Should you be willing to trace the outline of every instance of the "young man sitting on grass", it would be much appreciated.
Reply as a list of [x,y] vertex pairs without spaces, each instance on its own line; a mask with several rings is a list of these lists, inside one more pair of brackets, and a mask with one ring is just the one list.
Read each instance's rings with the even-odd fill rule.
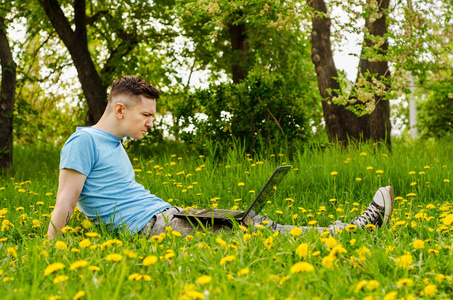
[[[172,216],[183,208],[173,207],[168,203],[153,195],[140,184],[136,182],[133,167],[120,141],[127,136],[140,140],[153,124],[153,119],[156,112],[156,102],[159,97],[159,91],[142,79],[132,76],[126,76],[113,83],[105,111],[98,123],[91,127],[81,127],[67,140],[61,152],[59,182],[56,203],[48,229],[48,236],[53,239],[68,224],[76,204],[89,220],[100,220],[106,223],[114,224],[117,228],[126,226],[130,232],[148,235],[158,235],[169,226],[185,235],[201,228],[194,228],[188,220]],[[381,226],[388,222],[393,211],[394,195],[392,187],[388,186],[379,189],[365,212],[350,223],[360,227],[370,224]],[[280,232],[288,232],[296,226],[278,224],[260,215],[252,215],[250,224],[262,224]],[[350,224],[337,221],[326,229],[332,233],[344,228]],[[314,227],[299,227],[304,231],[312,229]],[[323,232],[326,228],[318,227],[313,229]],[[214,227],[213,230],[217,230],[221,227]]]

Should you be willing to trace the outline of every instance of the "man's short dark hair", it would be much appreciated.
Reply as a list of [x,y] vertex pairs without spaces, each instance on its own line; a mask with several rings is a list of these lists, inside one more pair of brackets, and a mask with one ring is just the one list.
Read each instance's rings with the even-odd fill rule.
[[147,98],[155,99],[159,99],[159,90],[144,80],[138,77],[134,76],[125,76],[118,79],[113,83],[108,99],[110,104],[111,101],[112,103],[112,99],[119,96],[128,99],[130,103],[127,103],[134,105],[140,100],[140,96],[143,96]]

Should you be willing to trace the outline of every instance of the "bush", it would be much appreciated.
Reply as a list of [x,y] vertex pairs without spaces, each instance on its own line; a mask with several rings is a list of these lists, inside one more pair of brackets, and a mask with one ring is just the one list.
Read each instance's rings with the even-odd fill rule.
[[[179,132],[179,138],[189,144],[198,152],[205,152],[210,145],[210,141],[215,141],[222,146],[232,146],[237,140],[245,147],[246,151],[259,151],[268,146],[282,146],[296,140],[304,142],[309,138],[311,131],[308,125],[308,119],[304,111],[301,91],[297,90],[297,85],[293,84],[281,75],[268,73],[250,72],[248,77],[239,84],[225,83],[213,85],[206,89],[201,89],[187,97],[185,102],[173,112],[182,121],[174,132]],[[196,117],[196,112],[202,112],[208,116],[206,120]],[[194,129],[182,131],[181,128],[188,128],[192,125]]]
[[451,76],[450,77],[439,82],[434,83],[431,87],[432,91],[427,101],[422,104],[420,113],[419,114],[420,128],[422,128],[422,133],[424,137],[440,137],[449,134],[453,131],[453,80]]

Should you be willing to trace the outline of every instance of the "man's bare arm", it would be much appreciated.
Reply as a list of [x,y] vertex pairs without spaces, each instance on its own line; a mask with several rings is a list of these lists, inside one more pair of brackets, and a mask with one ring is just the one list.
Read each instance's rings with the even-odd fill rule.
[[68,169],[61,169],[59,176],[59,185],[56,203],[51,219],[48,229],[48,234],[49,238],[54,238],[58,232],[60,232],[67,225],[74,210],[85,182],[86,176],[74,170]]

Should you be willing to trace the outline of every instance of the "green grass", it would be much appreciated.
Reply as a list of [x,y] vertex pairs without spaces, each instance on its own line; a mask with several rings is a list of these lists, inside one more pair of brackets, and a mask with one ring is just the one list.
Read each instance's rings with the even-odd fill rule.
[[[364,145],[343,149],[335,146],[321,147],[317,150],[302,149],[290,153],[268,153],[261,155],[248,155],[237,148],[226,152],[221,159],[208,155],[204,157],[166,154],[154,157],[132,157],[137,180],[156,195],[178,206],[212,207],[243,210],[248,206],[277,165],[291,164],[293,168],[262,211],[278,223],[304,225],[315,219],[317,226],[327,226],[337,219],[348,222],[365,208],[379,186],[393,185],[397,197],[393,218],[388,227],[371,230],[344,231],[330,238],[312,231],[302,236],[276,234],[266,229],[251,229],[246,233],[237,227],[231,232],[199,234],[187,239],[169,231],[163,239],[109,232],[104,228],[87,227],[82,214],[76,211],[69,225],[73,232],[50,242],[45,236],[57,189],[59,150],[46,147],[15,149],[16,178],[0,178],[0,190],[2,229],[0,233],[0,283],[4,299],[48,299],[53,296],[71,300],[79,291],[85,292],[81,299],[178,299],[241,299],[247,297],[254,299],[310,299],[315,297],[337,299],[374,297],[378,299],[423,298],[452,298],[453,291],[452,225],[448,222],[453,216],[452,205],[453,191],[452,187],[453,145],[451,140],[436,141],[395,142],[391,153],[386,148]],[[64,264],[64,268],[45,276],[44,272],[49,265],[58,262]],[[89,265],[70,271],[72,263],[85,259]],[[302,262],[308,262],[306,272],[290,272]],[[145,266],[142,259],[153,255],[158,259],[153,265]],[[122,255],[119,261],[108,260],[108,255],[114,253]],[[296,249],[308,246],[306,257]],[[233,257],[232,261],[220,265],[224,257]],[[86,232],[96,232],[98,237],[87,237]],[[90,245],[85,247],[81,241],[90,240]],[[90,270],[88,266],[97,266],[99,271]],[[64,281],[54,283],[57,278]]]

